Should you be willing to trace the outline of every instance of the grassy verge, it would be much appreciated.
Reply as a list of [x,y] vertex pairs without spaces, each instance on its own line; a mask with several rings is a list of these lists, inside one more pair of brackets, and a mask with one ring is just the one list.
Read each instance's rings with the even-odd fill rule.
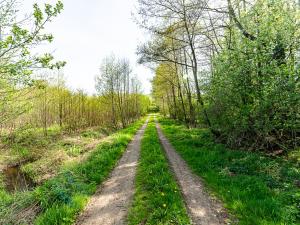
[[169,169],[169,167],[159,142],[154,122],[150,122],[145,132],[144,138],[142,140],[140,161],[137,172],[136,183],[136,191],[133,204],[129,212],[128,221],[130,225],[141,224],[155,225],[178,224],[186,225],[190,223],[177,185]]
[[[88,159],[80,163],[76,163],[70,164],[66,167],[54,178],[49,180],[31,192],[19,193],[12,195],[0,191],[0,224],[21,224],[28,223],[29,219],[24,216],[35,213],[30,211],[39,212],[39,216],[34,220],[34,224],[42,225],[67,224],[73,224],[77,214],[82,210],[88,199],[96,190],[97,186],[105,179],[113,168],[137,130],[141,127],[143,121],[140,121],[114,134],[104,142],[101,143],[91,154]],[[17,212],[21,212],[19,217]]]
[[22,172],[32,179],[37,185],[47,179],[54,176],[62,165],[69,161],[72,161],[78,159],[90,150],[95,148],[96,144],[103,138],[107,136],[106,130],[95,127],[71,133],[66,132],[64,129],[58,126],[52,126],[47,129],[47,136],[44,135],[44,130],[40,128],[20,128],[9,134],[4,132],[0,138],[0,169],[15,165],[19,165]]
[[45,136],[42,128],[21,128],[17,129],[11,133],[7,133],[1,134],[1,138],[0,143],[1,143],[0,162],[1,165],[12,165],[17,164],[20,162],[32,161],[37,159],[41,157],[43,153],[45,148],[50,148],[60,139],[63,134],[63,130],[58,126],[53,126],[48,128],[47,133],[49,135]]
[[202,129],[186,129],[185,127],[170,120],[162,119],[160,121],[163,131],[175,148],[185,160],[193,171],[204,179],[208,187],[222,199],[228,209],[236,215],[239,220],[239,224],[249,225],[250,224],[265,225],[286,224],[290,225],[295,224],[300,224],[300,193],[299,189],[300,171],[299,161],[292,162],[282,158],[271,158],[260,153],[248,152],[226,149],[223,145],[215,143],[209,131]]

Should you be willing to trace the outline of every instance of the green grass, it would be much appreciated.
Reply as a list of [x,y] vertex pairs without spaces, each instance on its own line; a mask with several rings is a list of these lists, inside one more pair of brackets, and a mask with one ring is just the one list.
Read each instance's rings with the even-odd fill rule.
[[214,142],[212,136],[208,130],[202,129],[188,129],[181,125],[170,120],[164,119],[160,119],[163,131],[175,148],[189,165],[192,170],[204,179],[208,187],[222,199],[225,205],[239,220],[239,224],[246,225],[284,225],[300,224],[300,190],[296,183],[300,181],[300,167],[299,162],[291,161],[281,158],[271,158],[260,153],[248,152],[228,149],[222,145]]
[[49,134],[45,137],[43,129],[39,128],[24,127],[16,129],[11,133],[5,133],[1,135],[0,140],[3,147],[2,151],[0,153],[0,164],[4,164],[6,165],[13,164],[17,164],[20,162],[33,161],[39,158],[43,154],[45,150],[50,148],[57,143],[62,136],[63,130],[58,126],[53,126],[48,128],[47,133]]
[[103,137],[102,133],[101,131],[93,130],[87,130],[82,132],[79,134],[83,137],[90,138],[99,138]]
[[[42,157],[46,150],[53,151],[59,148],[67,148],[66,151],[70,156],[77,156],[81,153],[79,149],[82,146],[76,146],[72,143],[68,143],[63,139],[67,137],[71,138],[74,137],[79,141],[85,143],[89,143],[93,140],[102,138],[108,135],[108,128],[100,128],[98,127],[88,128],[84,130],[71,133],[67,132],[66,128],[54,125],[47,128],[47,135],[45,136],[43,128],[35,128],[26,126],[17,129],[11,133],[4,133],[0,138],[0,140],[9,151],[9,163],[12,164],[18,163],[20,161],[34,161]],[[4,154],[0,152],[0,157]],[[0,158],[0,164],[3,159]],[[69,144],[72,146],[67,146]]]
[[[59,170],[62,167],[70,161],[76,160],[80,160],[82,156],[91,151],[100,141],[107,136],[107,128],[93,127],[71,133],[68,133],[65,128],[55,125],[47,128],[47,136],[44,135],[44,130],[40,128],[35,128],[27,126],[19,128],[10,133],[5,133],[0,137],[0,141],[3,147],[0,152],[0,167],[3,167],[11,165],[20,165],[21,171],[33,181],[37,184],[41,184],[47,179],[54,176]],[[0,183],[2,179],[0,176]]]
[[155,126],[153,122],[150,122],[145,132],[144,138],[142,140],[140,162],[138,166],[136,181],[136,191],[133,204],[129,212],[128,221],[130,225],[140,224],[155,225],[180,224],[185,225],[189,224],[189,219],[182,200],[180,192],[170,170],[165,156],[160,145]]
[[97,149],[93,151],[87,160],[83,162],[70,165],[62,170],[56,177],[47,181],[42,185],[30,192],[22,193],[17,193],[10,195],[0,190],[0,195],[1,199],[0,206],[0,224],[4,224],[8,225],[13,224],[21,224],[20,221],[17,222],[14,217],[15,212],[28,207],[34,203],[39,205],[41,212],[34,222],[34,224],[41,225],[46,225],[73,224],[77,214],[82,210],[90,196],[96,191],[97,187],[108,175],[114,167],[136,132],[142,126],[142,121],[140,121],[114,134],[106,141],[98,145]]
[[0,138],[2,138],[2,142],[13,147],[33,147],[31,146],[40,147],[45,147],[50,143],[57,140],[61,135],[62,135],[63,131],[59,126],[52,126],[47,129],[47,136],[44,135],[44,130],[41,128],[22,127],[18,129],[16,129],[13,133],[4,135]]

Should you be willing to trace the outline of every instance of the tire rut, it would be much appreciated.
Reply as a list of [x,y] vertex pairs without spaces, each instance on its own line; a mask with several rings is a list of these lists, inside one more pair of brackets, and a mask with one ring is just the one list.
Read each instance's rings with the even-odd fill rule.
[[227,216],[226,212],[221,203],[217,200],[213,198],[206,192],[203,184],[199,177],[193,174],[186,163],[179,155],[175,150],[167,139],[162,132],[160,127],[158,123],[156,123],[156,126],[160,141],[165,151],[171,167],[174,173],[178,183],[181,189],[182,194],[184,198],[188,213],[191,219],[192,224],[199,225],[217,225],[226,224],[225,220]]
[[135,190],[135,180],[136,170],[140,152],[141,140],[148,123],[148,120],[135,136],[132,142],[128,145],[127,149],[110,175],[110,176],[100,187],[94,196],[92,197],[84,211],[77,219],[76,225],[123,225],[126,220],[128,209],[133,198]]

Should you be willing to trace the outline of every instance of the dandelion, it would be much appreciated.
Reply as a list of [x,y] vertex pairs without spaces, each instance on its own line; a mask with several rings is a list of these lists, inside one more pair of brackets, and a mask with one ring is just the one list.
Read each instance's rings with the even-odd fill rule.
[[164,209],[166,206],[166,204],[163,204]]

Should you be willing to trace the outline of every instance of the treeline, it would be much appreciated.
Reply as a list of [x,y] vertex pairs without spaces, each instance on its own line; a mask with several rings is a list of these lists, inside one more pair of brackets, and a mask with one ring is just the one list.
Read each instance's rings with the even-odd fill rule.
[[300,26],[300,16],[298,2],[287,0],[254,0],[250,1],[238,0],[215,1],[203,0],[183,0],[163,1],[139,0],[139,8],[137,14],[141,26],[149,31],[152,35],[152,40],[139,46],[140,62],[156,66],[156,74],[153,80],[153,95],[162,113],[171,117],[185,122],[187,126],[195,126],[204,125],[210,128],[216,137],[231,146],[255,150],[287,150],[299,146],[300,138],[300,105],[299,66],[300,48],[299,44]]
[[12,102],[6,102],[6,109],[2,108],[1,115],[2,120],[0,124],[1,128],[5,131],[20,128],[43,128],[46,136],[48,128],[55,125],[59,126],[66,131],[71,132],[81,129],[98,126],[107,127],[117,129],[130,123],[138,119],[147,112],[150,102],[148,97],[143,95],[139,87],[133,85],[134,89],[127,92],[118,92],[124,97],[123,104],[127,106],[125,114],[119,110],[119,103],[114,103],[114,112],[111,111],[111,102],[107,101],[109,95],[104,93],[100,95],[96,95],[90,96],[83,91],[71,91],[64,85],[64,81],[60,73],[56,79],[49,79],[39,80],[35,80],[35,86],[19,89],[15,89],[11,94]]
[[113,126],[119,126],[120,123],[122,127],[125,127],[135,119],[139,118],[142,115],[147,112],[148,108],[150,105],[150,101],[149,97],[141,95],[141,84],[137,77],[132,75],[132,71],[128,59],[124,58],[120,60],[113,55],[110,56],[105,58],[102,63],[100,69],[100,75],[96,77],[96,88],[99,94],[105,102],[109,107],[109,113],[107,116]]
[[51,42],[54,37],[50,34],[45,33],[45,25],[59,15],[63,9],[63,4],[59,1],[53,6],[47,3],[42,7],[34,3],[32,16],[24,18],[17,14],[19,5],[17,0],[5,0],[0,2],[0,118],[0,129],[5,132],[12,131],[17,128],[42,128],[47,136],[48,128],[56,125],[70,132],[88,127],[101,126],[116,128],[125,127],[145,114],[150,103],[149,98],[142,94],[141,86],[137,78],[132,76],[129,62],[125,59],[101,67],[101,73],[96,78],[98,94],[90,96],[83,91],[71,91],[65,86],[63,77],[60,69],[67,63],[63,62],[54,62],[53,56],[49,54],[40,55],[30,52],[38,45]]
[[[47,134],[47,130],[50,126],[57,125],[70,132],[89,127],[97,126],[110,127],[116,129],[122,126],[120,118],[111,113],[111,106],[107,101],[107,96],[97,96],[99,95],[90,96],[82,91],[72,91],[61,85],[55,85],[43,80],[39,80],[39,87],[32,88],[16,91],[15,94],[14,102],[9,103],[10,109],[5,113],[9,113],[9,117],[5,117],[5,116],[3,111],[1,118],[7,118],[1,123],[1,127],[5,130],[26,127],[44,128],[45,135]],[[148,107],[149,101],[148,97],[141,94],[141,92],[130,93],[130,97],[126,99],[126,103],[130,108],[130,114],[125,115],[125,119],[130,123],[146,113]],[[117,122],[115,124],[111,124],[112,120]],[[22,93],[22,97],[16,97]],[[23,94],[27,92],[27,96]]]

